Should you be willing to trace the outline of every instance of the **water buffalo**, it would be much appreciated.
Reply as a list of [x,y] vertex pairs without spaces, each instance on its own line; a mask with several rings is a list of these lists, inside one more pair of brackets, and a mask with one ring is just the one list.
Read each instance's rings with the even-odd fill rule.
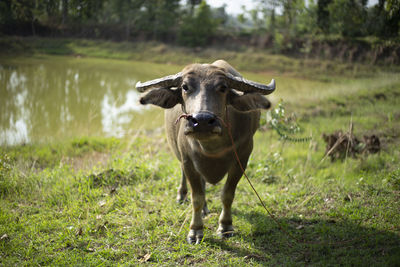
[[182,177],[177,199],[182,202],[186,197],[187,191],[186,179],[189,183],[191,188],[192,218],[187,239],[189,243],[200,243],[203,237],[203,225],[202,216],[208,213],[205,197],[205,182],[215,184],[222,180],[224,176],[228,174],[222,193],[222,201],[223,207],[219,220],[218,235],[222,237],[231,237],[233,232],[231,208],[237,184],[243,173],[237,161],[228,129],[229,127],[238,156],[244,169],[253,148],[253,136],[259,125],[260,113],[259,109],[266,109],[270,108],[270,102],[263,96],[272,93],[275,89],[275,81],[265,85],[244,79],[236,70],[223,60],[218,60],[211,64],[192,64],[187,66],[179,73],[143,83],[139,82],[135,85],[139,92],[149,92],[140,99],[140,104],[152,104],[165,108],[165,119],[167,138],[172,149],[181,164]]

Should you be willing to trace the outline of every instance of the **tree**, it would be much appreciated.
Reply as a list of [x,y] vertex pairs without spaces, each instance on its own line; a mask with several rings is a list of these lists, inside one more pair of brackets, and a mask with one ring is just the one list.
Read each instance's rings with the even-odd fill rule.
[[200,46],[205,46],[209,40],[213,35],[218,25],[217,21],[213,18],[211,10],[209,5],[204,1],[202,1],[193,16],[189,14],[183,18],[183,20],[179,30],[178,40],[181,44],[193,47]]
[[399,29],[400,31],[400,0],[387,0],[386,10],[387,14],[386,21],[386,25],[385,34],[389,37],[393,37],[397,36],[397,38],[400,34]]
[[155,20],[153,22],[153,37],[154,39],[166,41],[167,40],[171,40],[177,25],[179,17],[180,6],[179,5],[180,0],[157,0],[156,4],[154,12],[155,12],[154,16]]
[[375,6],[371,7],[368,9],[367,20],[366,26],[368,35],[378,36],[382,36],[382,37],[386,35],[385,30],[386,17],[385,4],[386,0],[379,0],[379,1]]
[[322,33],[328,34],[330,29],[330,14],[328,8],[329,4],[333,1],[331,0],[318,0],[317,5],[317,24],[318,28],[322,31]]
[[301,36],[305,35],[306,34],[315,34],[319,31],[318,22],[317,4],[315,4],[312,0],[308,0],[308,5],[303,7],[300,12],[297,16],[296,27],[296,35]]
[[223,25],[227,23],[229,17],[227,13],[226,12],[226,4],[223,5],[223,6],[216,8],[212,10],[214,18],[218,21],[218,24]]
[[67,23],[68,19],[68,15],[69,11],[68,6],[68,1],[70,0],[62,0],[62,23],[63,25]]
[[97,22],[97,20],[103,9],[104,1],[106,0],[69,0],[69,8],[72,14],[78,22],[83,23],[89,21],[93,22]]
[[[144,4],[146,0],[115,0],[111,1],[109,0],[105,2],[102,17],[103,15],[102,21],[106,24],[113,24],[115,23],[121,25],[125,28],[125,38],[129,40],[132,30],[132,28],[136,27],[136,29],[140,28],[141,22],[145,17],[141,14],[144,13],[140,11]],[[146,21],[147,24],[147,18]]]
[[4,24],[7,25],[11,24],[14,20],[14,18],[12,10],[12,0],[4,0],[0,2],[0,24]]
[[200,4],[201,2],[201,0],[187,0],[188,4],[190,7],[190,15],[193,16],[194,12],[195,6]]
[[19,0],[17,1],[12,1],[12,5],[11,5],[13,12],[13,17],[14,15],[16,21],[20,23],[25,24],[29,23],[31,28],[31,33],[32,35],[36,35],[36,31],[35,24],[40,16],[42,15],[43,11],[43,3],[40,1],[23,0]]
[[352,37],[365,35],[366,27],[365,28],[367,15],[366,8],[367,0],[333,0],[328,7],[330,19],[330,32],[335,34],[339,34],[346,37]]

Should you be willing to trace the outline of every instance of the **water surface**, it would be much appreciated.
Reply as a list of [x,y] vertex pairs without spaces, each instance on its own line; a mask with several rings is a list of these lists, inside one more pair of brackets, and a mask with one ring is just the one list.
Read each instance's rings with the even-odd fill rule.
[[149,109],[139,105],[138,100],[139,95],[135,90],[135,85],[138,80],[146,80],[179,71],[178,67],[165,65],[112,60],[77,58],[53,56],[47,56],[36,58],[26,58],[0,59],[0,145],[50,141],[81,136],[110,136],[123,137],[129,135],[138,130],[159,127],[162,123],[162,114],[160,110]]
[[[50,56],[23,58],[0,58],[0,145],[36,142],[46,142],[84,136],[104,136],[127,137],[134,136],[138,130],[152,130],[160,128],[163,122],[163,113],[160,108],[140,106],[138,102],[139,96],[135,89],[135,85],[138,80],[144,81],[180,71],[183,66],[128,61]],[[277,87],[276,91],[267,97],[275,104],[281,99],[295,106],[301,103],[318,103],[330,97],[349,97],[353,93],[362,89],[368,90],[397,84],[400,80],[398,73],[384,73],[361,79],[321,81],[268,73],[250,73],[244,72],[242,76],[255,81],[269,83],[272,77],[276,79]]]

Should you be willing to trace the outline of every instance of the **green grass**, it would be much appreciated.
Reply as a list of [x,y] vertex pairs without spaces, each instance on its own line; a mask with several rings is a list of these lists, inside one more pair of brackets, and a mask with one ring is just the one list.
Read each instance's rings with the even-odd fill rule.
[[288,75],[302,78],[306,77],[323,81],[330,81],[335,77],[367,77],[381,71],[392,72],[399,71],[399,66],[394,65],[388,66],[379,66],[364,64],[351,64],[338,61],[290,57],[271,53],[261,49],[249,48],[242,47],[235,50],[229,50],[217,47],[212,47],[204,49],[197,48],[193,49],[154,42],[117,42],[97,40],[75,39],[20,37],[3,37],[0,41],[0,56],[21,55],[39,55],[43,54],[56,55],[69,55],[79,57],[93,57],[109,59],[130,60],[179,65],[184,65],[196,62],[203,63],[209,63],[217,59],[224,58],[240,71],[261,72],[277,75],[284,73]]
[[[340,70],[330,79],[322,79],[323,71],[316,79],[308,75],[306,79],[288,72],[277,75],[278,89],[272,99],[275,104],[282,98],[286,109],[286,116],[296,120],[301,127],[296,137],[312,137],[310,141],[297,143],[281,140],[279,135],[267,125],[255,135],[255,147],[246,172],[269,209],[284,228],[301,243],[287,235],[263,209],[244,178],[239,184],[233,207],[233,217],[236,234],[232,239],[222,240],[215,235],[221,204],[219,197],[223,183],[207,187],[207,200],[211,214],[205,218],[205,238],[200,245],[187,245],[186,239],[191,213],[189,202],[179,206],[175,201],[180,172],[178,162],[167,147],[165,135],[159,131],[139,131],[127,139],[104,138],[80,138],[45,144],[30,144],[0,147],[0,264],[6,266],[64,265],[135,265],[148,263],[166,266],[172,265],[225,266],[303,265],[324,266],[340,265],[351,266],[398,266],[400,259],[400,141],[400,81],[397,74],[380,71],[370,77],[349,77],[339,80]],[[321,135],[340,129],[346,131],[352,120],[355,135],[360,138],[365,134],[377,134],[382,142],[381,153],[332,162],[328,159],[323,160],[325,148]],[[250,72],[254,66],[248,66],[246,77],[257,80],[263,80],[266,74]],[[304,73],[309,73],[312,69],[305,67]],[[93,49],[89,43],[85,49]]]

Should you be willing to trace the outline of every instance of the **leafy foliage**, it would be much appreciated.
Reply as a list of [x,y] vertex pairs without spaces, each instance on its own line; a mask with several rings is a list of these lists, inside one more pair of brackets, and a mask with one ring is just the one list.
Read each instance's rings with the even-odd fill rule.
[[277,52],[295,50],[298,40],[314,37],[338,36],[342,38],[351,38],[373,36],[379,38],[397,40],[400,32],[400,0],[380,0],[375,6],[368,6],[366,0],[318,0],[314,1],[296,0],[257,0],[255,9],[243,9],[243,13],[236,16],[226,13],[225,6],[211,8],[205,1],[158,0],[154,1],[134,0],[37,0],[33,1],[21,0],[5,0],[0,2],[0,32],[7,34],[38,35],[50,35],[87,37],[132,40],[156,40],[177,43],[188,47],[205,46],[216,40],[224,40],[220,36],[239,38],[245,36],[248,44],[256,44],[261,42],[262,46],[273,47]]

